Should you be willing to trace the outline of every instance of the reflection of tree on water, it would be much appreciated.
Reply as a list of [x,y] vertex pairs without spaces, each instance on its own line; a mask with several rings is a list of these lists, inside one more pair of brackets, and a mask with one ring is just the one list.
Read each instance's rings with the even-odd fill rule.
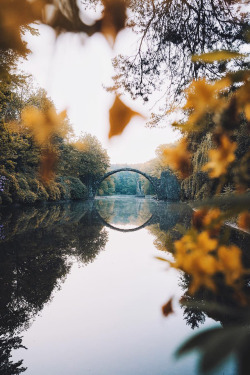
[[[224,327],[239,324],[246,324],[246,315],[247,317],[247,323],[249,326],[250,298],[250,284],[249,275],[246,275],[244,281],[244,285],[243,289],[244,295],[236,295],[233,289],[224,283],[222,277],[218,276],[216,279],[216,289],[214,292],[205,288],[199,290],[193,295],[191,295],[186,291],[183,298],[184,317],[189,325],[193,328],[198,326],[205,321],[206,316],[220,322]],[[250,257],[249,252],[250,236],[233,228],[225,227],[224,228],[220,236],[227,236],[230,243],[238,246],[242,249],[243,257],[243,263],[246,269],[250,269]],[[190,283],[190,278],[186,275],[184,275],[182,281],[183,289],[187,290]]]
[[150,199],[115,197],[106,199],[104,198],[96,200],[95,205],[97,211],[102,218],[109,223],[115,224],[117,225],[132,224],[139,227],[149,220],[153,215],[153,219],[148,225],[158,224],[160,229],[166,232],[175,226],[178,222],[191,224],[190,223],[192,212],[191,208],[187,205],[183,203],[177,203],[158,201]]
[[157,202],[151,199],[146,200],[138,198],[133,198],[129,197],[127,198],[113,197],[108,199],[103,198],[101,199],[96,199],[96,208],[102,218],[109,223],[117,225],[121,225],[130,224],[137,226],[141,225],[145,222],[151,217]]
[[[245,285],[244,292],[245,303],[242,304],[242,299],[237,300],[233,289],[226,285],[220,277],[216,280],[216,292],[205,288],[199,289],[195,294],[190,295],[188,290],[191,280],[190,276],[183,273],[181,277],[181,282],[180,284],[185,292],[181,300],[181,305],[183,309],[184,317],[188,325],[192,328],[196,328],[205,322],[207,316],[213,320],[218,321],[224,326],[239,324],[246,324],[246,315],[247,317],[247,324],[249,325],[250,308],[246,306],[250,300],[250,285],[249,277],[246,276],[244,281]],[[165,222],[150,226],[148,229],[155,237],[154,244],[158,250],[174,254],[173,242],[177,240],[182,236],[182,231],[186,232],[191,224],[190,212],[187,209],[186,214],[183,210],[177,225],[172,226]],[[241,248],[243,253],[243,263],[246,269],[250,269],[250,256],[249,252],[250,242],[250,236],[235,229],[225,226],[220,236],[225,236],[229,239],[229,243],[233,244]],[[168,224],[168,230],[166,226]]]
[[[104,248],[107,240],[107,233],[103,228],[103,224],[98,218],[93,207],[94,202],[55,204],[38,208],[31,208],[10,210],[2,214],[1,227],[2,240],[0,246],[0,342],[0,374],[16,375],[23,371],[22,363],[11,363],[11,350],[20,347],[21,343],[20,335],[22,330],[28,327],[39,311],[51,300],[54,290],[59,288],[69,271],[72,262],[75,258],[83,264],[93,261],[98,253]],[[154,223],[146,227],[155,238],[155,244],[158,249],[171,252],[173,239],[178,239],[181,235],[181,231],[189,227],[192,214],[192,210],[186,204],[177,204],[130,198],[130,205],[126,199],[114,198],[107,200],[103,199],[97,200],[97,207],[105,218],[114,215],[112,219],[118,223],[130,222],[131,218],[140,223],[154,213]],[[235,303],[230,290],[221,288],[219,294],[215,295],[209,290],[201,290],[191,297],[187,292],[182,299],[184,316],[188,325],[193,328],[197,327],[205,321],[206,317],[210,317],[224,325],[234,324],[243,320],[247,308],[235,310],[231,315]],[[244,258],[245,267],[250,268],[250,260],[247,251],[248,244],[245,238],[241,240],[238,232],[230,231],[231,241],[243,248],[245,243]],[[185,291],[191,281],[187,275],[183,275],[182,285]],[[248,293],[248,280],[245,280],[246,286],[246,293]],[[217,308],[219,302],[225,310]]]
[[21,362],[14,364],[10,361],[10,350],[20,347],[21,341],[19,335],[22,330],[27,328],[39,311],[43,309],[44,305],[50,301],[53,291],[59,287],[69,272],[73,256],[85,264],[93,261],[96,256],[105,246],[107,239],[107,234],[99,223],[95,224],[88,219],[92,208],[85,204],[66,204],[42,207],[38,209],[34,208],[7,212],[5,216],[6,220],[2,217],[2,224],[4,228],[5,237],[0,246],[0,329],[0,353],[2,353],[0,368],[0,374],[17,374],[23,371]]
[[[0,246],[0,272],[1,276],[0,289],[0,332],[1,336],[0,340],[1,352],[6,354],[2,359],[2,374],[17,374],[23,371],[21,362],[12,365],[10,358],[10,350],[21,346],[20,332],[28,327],[39,311],[43,309],[44,305],[50,301],[54,290],[59,288],[69,271],[74,258],[85,264],[93,261],[98,253],[104,248],[107,241],[107,233],[103,229],[103,224],[94,213],[93,202],[54,204],[37,208],[36,207],[9,210],[1,214],[2,240]],[[132,199],[132,204],[118,198],[114,200],[98,200],[98,207],[105,218],[112,215],[116,223],[144,222],[151,216],[157,202],[150,200]],[[156,222],[163,228],[171,226],[178,220],[179,214],[169,206],[166,211],[166,205],[162,209],[157,206]],[[168,215],[164,214],[168,210]]]

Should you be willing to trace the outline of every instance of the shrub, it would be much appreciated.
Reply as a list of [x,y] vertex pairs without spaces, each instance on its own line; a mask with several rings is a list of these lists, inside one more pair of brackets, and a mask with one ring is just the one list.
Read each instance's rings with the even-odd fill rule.
[[85,185],[79,179],[75,177],[68,177],[67,180],[70,181],[70,195],[71,199],[76,200],[82,199],[86,199],[87,197],[87,189]]
[[42,182],[35,178],[30,178],[28,181],[31,191],[36,194],[37,198],[37,201],[47,201],[49,197],[49,195],[46,190]]
[[61,199],[61,194],[59,186],[60,186],[59,183],[52,181],[51,182],[45,185],[46,191],[48,195],[48,200],[51,201],[56,201]]

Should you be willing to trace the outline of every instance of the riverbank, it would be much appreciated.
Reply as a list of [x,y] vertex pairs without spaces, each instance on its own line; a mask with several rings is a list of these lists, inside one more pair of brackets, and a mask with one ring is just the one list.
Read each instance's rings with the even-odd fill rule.
[[1,177],[0,200],[0,205],[7,205],[15,203],[20,204],[31,204],[48,201],[53,202],[72,200],[84,200],[88,198],[87,189],[78,177],[64,176],[59,176],[54,180],[47,183],[35,177],[28,177],[21,173],[13,175],[14,174],[3,173]]

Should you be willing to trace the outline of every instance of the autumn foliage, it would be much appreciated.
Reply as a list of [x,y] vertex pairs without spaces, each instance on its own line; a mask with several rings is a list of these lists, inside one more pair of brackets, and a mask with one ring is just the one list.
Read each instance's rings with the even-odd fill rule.
[[[25,31],[35,32],[30,25],[39,22],[51,26],[58,34],[62,32],[82,32],[88,37],[101,32],[113,47],[118,33],[126,27],[127,7],[132,14],[137,14],[128,24],[141,35],[138,54],[131,59],[120,57],[114,61],[124,74],[117,74],[114,89],[117,93],[110,111],[110,121],[109,138],[121,134],[134,116],[140,115],[124,104],[120,97],[121,83],[133,97],[140,96],[147,102],[149,93],[156,88],[154,78],[159,81],[161,73],[165,74],[162,81],[173,83],[179,100],[171,107],[173,113],[182,115],[171,125],[180,132],[181,138],[175,147],[165,147],[161,149],[161,164],[174,169],[182,184],[182,192],[190,188],[196,192],[190,198],[207,198],[201,202],[196,202],[197,208],[193,215],[193,226],[173,241],[173,260],[167,262],[170,266],[185,273],[189,279],[188,288],[189,297],[205,291],[216,294],[222,285],[226,291],[230,290],[234,304],[245,311],[250,302],[245,280],[250,271],[244,265],[242,249],[229,243],[228,237],[223,235],[223,227],[228,220],[234,220],[242,230],[249,231],[250,144],[249,140],[250,122],[250,76],[248,55],[239,50],[249,42],[249,19],[241,8],[242,1],[208,1],[194,3],[185,1],[144,1],[102,0],[103,9],[101,18],[85,24],[77,1],[52,2],[48,0],[0,0],[0,41],[1,59],[0,63],[1,95],[0,99],[1,113],[0,121],[1,143],[0,157],[2,162],[1,176],[7,178],[5,202],[16,201],[30,203],[43,199],[57,200],[71,190],[73,196],[78,197],[85,192],[84,184],[107,168],[108,157],[96,141],[87,137],[83,140],[72,142],[64,141],[68,130],[65,126],[66,113],[58,114],[53,106],[42,108],[33,105],[21,107],[21,117],[14,116],[15,112],[20,111],[20,105],[12,107],[14,91],[12,85],[18,81],[13,73],[18,57],[27,56],[28,50],[22,36]],[[241,366],[241,375],[249,374],[249,359],[232,346],[232,350],[238,355]],[[33,169],[40,170],[42,179],[31,178],[26,180],[23,176]],[[163,315],[168,316],[173,310],[171,298],[163,308]],[[249,344],[249,337],[240,331],[244,341]],[[237,18],[231,11],[233,6],[238,7]],[[93,150],[98,156],[98,162],[93,164]],[[209,343],[207,353],[211,355],[213,345]],[[188,349],[198,347],[195,339]],[[17,132],[13,126],[13,121],[19,127]],[[234,331],[231,341],[238,335]],[[56,175],[56,166],[61,173]],[[204,341],[202,348],[206,354]]]

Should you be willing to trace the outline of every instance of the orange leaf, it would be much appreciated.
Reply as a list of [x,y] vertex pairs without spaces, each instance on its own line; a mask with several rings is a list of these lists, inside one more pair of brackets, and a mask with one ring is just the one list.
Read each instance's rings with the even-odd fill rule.
[[113,105],[110,109],[109,114],[110,125],[109,138],[114,137],[112,136],[121,134],[130,121],[132,117],[137,116],[145,117],[140,114],[132,110],[121,101],[117,95],[116,97]]
[[195,62],[199,62],[212,63],[216,61],[225,61],[233,59],[241,59],[246,56],[244,55],[234,51],[223,50],[217,51],[206,53],[205,53],[198,55],[193,55],[192,57],[192,61]]
[[240,228],[249,232],[250,230],[250,213],[246,212],[245,212],[241,213],[241,214],[238,219],[238,224]]
[[161,257],[156,256],[155,258],[158,260],[166,262],[170,263],[169,262],[167,259]]
[[165,317],[169,316],[168,315],[173,313],[174,312],[172,306],[172,298],[170,298],[170,299],[166,304],[162,306],[162,312]]

